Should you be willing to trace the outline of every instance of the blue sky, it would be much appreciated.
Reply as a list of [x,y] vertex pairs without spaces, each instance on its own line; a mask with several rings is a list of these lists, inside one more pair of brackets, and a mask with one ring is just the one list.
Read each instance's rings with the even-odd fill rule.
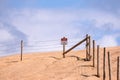
[[[99,44],[103,47],[110,46],[119,46],[120,44],[120,4],[119,6],[120,1],[118,0],[1,0],[0,3],[0,36],[2,36],[0,40],[0,46],[3,46],[1,50],[1,55],[5,55],[7,53],[12,53],[8,50],[14,49],[13,52],[19,52],[19,48],[15,49],[16,48],[15,44],[19,46],[20,40],[24,40],[25,41],[25,45],[32,45],[32,47],[36,46],[36,45],[40,46],[38,49],[42,48],[43,46],[37,44],[33,41],[49,41],[41,44],[44,44],[53,46],[53,48],[48,48],[51,50],[59,50],[60,43],[59,39],[64,36],[66,36],[70,42],[69,41],[69,45],[73,45],[74,44],[80,40],[85,37],[86,34],[89,34],[93,37],[91,38],[96,40],[97,44]],[[56,42],[51,42],[48,40],[56,40]],[[54,49],[57,44],[58,48]],[[55,43],[56,45],[51,45]]]

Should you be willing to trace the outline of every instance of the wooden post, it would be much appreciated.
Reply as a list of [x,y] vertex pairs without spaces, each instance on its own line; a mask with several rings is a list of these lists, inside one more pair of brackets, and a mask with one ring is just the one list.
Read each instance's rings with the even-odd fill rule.
[[95,40],[93,40],[93,67],[95,67]]
[[21,59],[20,59],[22,62],[23,50],[23,40],[21,40]]
[[91,52],[91,37],[89,35],[89,42],[88,40],[89,44],[89,57],[88,55],[90,61],[91,57],[91,54],[90,56]]
[[88,43],[89,45],[88,40],[88,33],[86,36],[86,60],[88,60]]
[[[65,50],[65,45],[63,43],[63,53],[66,51]],[[65,54],[64,53],[63,56],[63,58],[65,58]]]
[[110,58],[110,52],[108,52],[108,63],[109,75],[109,80],[111,80],[111,69]]
[[104,48],[104,50],[103,54],[104,52],[103,57],[103,80],[105,80],[106,76],[105,67],[105,60],[106,54],[105,56],[106,52],[106,48]]
[[120,60],[118,56],[117,59],[117,80],[120,80],[119,77],[120,73],[119,72],[120,70],[119,66],[120,68],[119,64],[120,66]]
[[97,45],[97,77],[100,77],[99,70],[99,45]]

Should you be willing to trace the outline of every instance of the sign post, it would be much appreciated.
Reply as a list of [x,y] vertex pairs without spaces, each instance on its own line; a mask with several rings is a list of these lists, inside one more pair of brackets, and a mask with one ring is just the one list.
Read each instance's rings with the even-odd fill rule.
[[65,45],[63,45],[63,54],[65,51]]
[[[63,37],[62,39],[61,37],[61,45],[63,45],[63,54],[65,51],[65,45],[67,45],[67,38]],[[64,54],[63,57],[64,58],[65,58]]]

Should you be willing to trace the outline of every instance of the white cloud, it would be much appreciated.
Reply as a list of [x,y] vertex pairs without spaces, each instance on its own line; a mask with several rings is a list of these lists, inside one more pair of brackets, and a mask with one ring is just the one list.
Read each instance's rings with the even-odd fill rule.
[[98,44],[103,47],[104,47],[117,46],[117,44],[118,44],[116,40],[116,36],[111,35],[107,35],[103,36],[99,41],[98,39]]
[[[105,24],[106,24],[110,23],[114,25],[115,26],[111,28],[120,28],[119,25],[120,27],[119,21],[120,21],[119,17],[116,16],[110,13],[103,11],[95,10],[91,9],[87,10],[89,9],[79,10],[52,10],[36,9],[24,9],[19,11],[17,10],[13,11],[12,15],[11,16],[13,23],[13,24],[18,26],[17,24],[18,22],[22,29],[23,24],[27,25],[27,26],[35,25],[34,27],[38,26],[41,27],[47,26],[48,28],[48,26],[52,27],[56,26],[58,29],[59,25],[66,26],[66,25],[69,26],[75,21],[83,21],[85,20],[92,21],[96,22],[94,23],[97,27],[101,27]],[[21,22],[21,26],[20,24]],[[29,28],[31,28],[30,26]],[[29,22],[29,25],[28,24]]]
[[0,29],[0,37],[1,35],[0,43],[7,41],[13,40],[13,36],[6,30],[2,29]]
[[[82,33],[84,33],[87,31],[82,28],[87,26],[85,25],[87,24],[81,25],[81,21],[92,21],[94,25],[91,29],[95,27],[99,28],[97,29],[102,28],[108,27],[103,25],[109,24],[109,27],[114,30],[116,30],[120,28],[120,24],[119,23],[120,19],[114,15],[110,13],[108,13],[104,11],[89,9],[79,10],[75,11],[77,10],[53,10],[35,9],[23,9],[19,11],[18,10],[14,10],[12,14],[11,12],[11,21],[12,25],[16,26],[17,28],[28,36],[28,40],[37,39],[35,40],[40,40],[61,38],[63,36],[71,37],[73,38],[77,35],[86,35]],[[79,24],[77,27],[75,21],[79,22]],[[97,34],[96,32],[95,34]]]
[[[75,39],[75,41],[73,40],[71,40],[71,43],[68,43],[68,46],[76,44],[78,41],[83,39],[85,34],[89,33],[89,31],[93,32],[92,35],[100,36],[101,37],[97,38],[96,39],[101,46],[116,46],[117,44],[116,37],[114,36],[109,35],[105,36],[103,34],[101,35],[97,33],[100,32],[102,33],[103,25],[111,23],[113,25],[109,28],[116,30],[117,29],[119,29],[119,18],[115,16],[112,14],[96,10],[77,10],[79,11],[73,10],[53,10],[35,9],[23,9],[19,10],[13,10],[8,14],[8,18],[6,21],[16,28],[16,32],[14,32],[18,37],[15,39],[19,38],[19,35],[17,33],[17,31],[21,31],[20,32],[25,34],[28,41],[26,44],[28,45],[32,45],[34,47],[29,49],[38,49],[33,51],[41,50],[44,45],[42,46],[42,43],[37,43],[37,44],[33,42],[30,41],[35,41],[56,40],[57,38],[57,44],[55,45],[51,45],[53,46],[48,48],[42,49],[46,51],[51,50],[61,50],[61,47],[60,42],[60,38],[64,36],[67,37],[68,37],[68,39]],[[14,36],[12,32],[12,34],[6,30],[6,31],[1,32],[3,33],[7,36],[3,37],[3,40],[10,40]],[[89,21],[91,24],[91,21],[93,25],[89,24],[89,28],[85,28],[87,23],[81,23],[85,21]],[[50,42],[46,43],[43,43],[43,44],[48,45],[49,45],[55,42]],[[95,30],[94,28],[96,28],[96,33],[94,33],[93,29]],[[37,46],[38,45],[39,47],[37,48],[33,48]],[[59,46],[60,46],[60,47],[56,48],[54,47]],[[75,38],[79,38],[79,40],[77,39]],[[101,28],[101,30],[98,29]],[[106,33],[104,34],[106,35]]]
[[118,16],[116,16],[116,15],[106,11],[102,11],[93,9],[86,10],[88,9],[84,10],[86,9],[79,11],[78,10],[79,14],[76,14],[79,16],[80,20],[85,20],[92,21],[93,22],[95,26],[94,27],[102,28],[106,27],[103,25],[108,24],[112,24],[111,28],[116,30],[119,29],[120,29],[120,23],[119,25],[120,21],[120,17]]
[[44,39],[42,38],[46,39],[53,38],[53,39],[55,38],[59,38],[63,36],[65,36],[70,37],[75,35],[79,31],[78,28],[75,27],[71,25],[74,20],[76,20],[76,19],[75,15],[71,14],[72,13],[64,12],[62,10],[62,12],[54,10],[51,11],[47,10],[24,10],[20,13],[13,13],[11,17],[12,17],[12,25],[16,26],[18,29],[27,35],[28,35],[29,39],[37,39],[35,40]]

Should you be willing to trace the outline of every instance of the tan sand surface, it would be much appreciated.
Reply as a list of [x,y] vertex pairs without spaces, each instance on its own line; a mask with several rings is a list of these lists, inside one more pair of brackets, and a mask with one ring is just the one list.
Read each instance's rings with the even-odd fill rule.
[[[66,58],[62,58],[62,52],[52,52],[36,53],[24,54],[23,57],[23,61],[20,61],[20,55],[14,55],[5,57],[1,57],[0,60],[0,80],[102,80],[103,71],[102,73],[103,67],[103,48],[101,48],[100,51],[100,78],[96,77],[96,66],[94,67],[92,67],[92,60],[90,61],[84,61],[85,55],[85,50],[76,51],[72,51],[66,55]],[[106,51],[110,51],[111,59],[112,76],[112,80],[116,80],[116,76],[117,70],[116,68],[117,56],[120,56],[120,47],[111,47],[106,49],[108,50]],[[107,57],[107,52],[106,54],[106,80],[108,80],[108,74]],[[95,58],[96,60],[96,55]]]

